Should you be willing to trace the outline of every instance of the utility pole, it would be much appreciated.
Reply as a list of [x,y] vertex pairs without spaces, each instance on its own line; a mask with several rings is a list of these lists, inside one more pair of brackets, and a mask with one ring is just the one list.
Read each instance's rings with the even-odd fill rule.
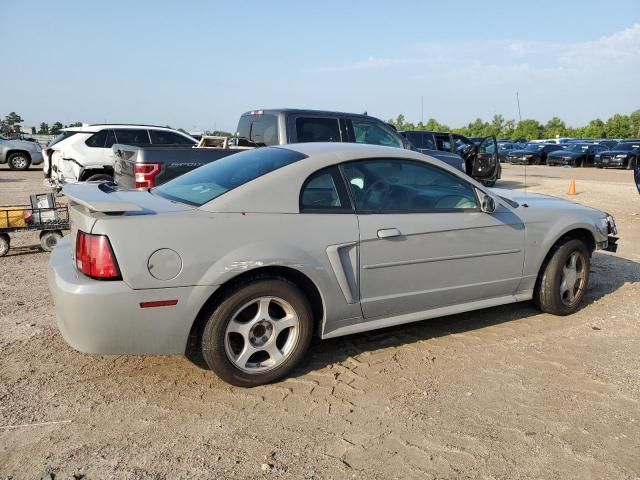
[[424,126],[424,96],[421,96],[421,122]]
[[517,105],[518,109],[519,119],[520,123],[522,121],[520,105],[519,98],[519,92],[516,92]]

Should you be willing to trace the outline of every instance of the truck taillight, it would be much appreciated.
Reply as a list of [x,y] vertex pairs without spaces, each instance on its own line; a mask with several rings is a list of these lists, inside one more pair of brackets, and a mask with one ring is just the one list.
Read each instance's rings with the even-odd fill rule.
[[155,185],[155,178],[158,174],[160,172],[161,166],[159,163],[151,163],[147,164],[134,164],[134,174],[135,188],[146,189],[153,188]]
[[116,259],[107,236],[90,234],[78,230],[76,241],[76,266],[79,271],[92,278],[100,280],[118,280],[122,279]]

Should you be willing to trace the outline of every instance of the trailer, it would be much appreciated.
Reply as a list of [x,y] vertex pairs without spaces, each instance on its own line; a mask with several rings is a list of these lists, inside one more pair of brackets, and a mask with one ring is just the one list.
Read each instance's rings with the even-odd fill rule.
[[54,194],[31,194],[31,205],[12,205],[0,206],[0,257],[4,256],[9,252],[11,240],[10,234],[39,231],[40,245],[44,251],[52,251],[63,234],[63,230],[70,230],[68,206],[58,206]]

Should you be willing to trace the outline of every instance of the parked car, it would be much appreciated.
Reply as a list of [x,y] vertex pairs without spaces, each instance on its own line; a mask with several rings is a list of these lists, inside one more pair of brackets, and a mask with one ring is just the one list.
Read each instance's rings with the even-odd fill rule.
[[[445,132],[415,131],[401,131],[400,133],[411,142],[413,149],[447,162],[455,167],[462,159],[461,170],[481,182],[486,186],[492,187],[501,176],[501,169],[497,153],[497,143],[494,136],[484,137],[477,143],[462,135]],[[453,155],[453,157],[442,157],[443,152],[447,155]]]
[[638,163],[638,159],[640,156],[640,140],[626,140],[619,143],[610,149],[601,152],[595,156],[594,165],[598,168],[608,167],[632,169]]
[[8,164],[9,168],[13,170],[26,170],[32,165],[37,165],[43,162],[43,158],[41,152],[41,148],[37,142],[27,140],[13,139],[9,139],[0,135],[0,164]]
[[545,143],[533,143],[533,142],[526,145],[524,149],[520,150],[515,150],[507,154],[507,161],[514,164],[529,165],[542,165],[546,163],[547,155],[551,152],[562,149],[562,145],[554,143],[553,144]]
[[604,146],[592,143],[569,143],[564,145],[564,148],[548,153],[547,157],[546,164],[550,166],[565,165],[576,167],[592,166],[594,161],[595,155],[606,150]]
[[112,184],[69,184],[63,189],[69,200],[72,231],[55,249],[49,262],[49,284],[53,297],[60,331],[69,344],[80,351],[97,354],[183,354],[197,348],[213,371],[228,383],[248,387],[278,380],[306,357],[312,334],[328,338],[509,303],[533,299],[542,311],[565,316],[578,310],[588,285],[591,253],[597,249],[614,249],[615,223],[606,213],[568,201],[535,194],[487,188],[448,164],[413,151],[369,145],[326,143],[309,143],[256,149],[228,156],[150,190],[121,190]]
[[507,162],[508,160],[507,158],[508,154],[520,148],[514,142],[508,141],[498,141],[498,150],[499,158],[500,162]]
[[112,181],[114,174],[114,158],[112,150],[112,146],[117,143],[122,143],[132,145],[175,145],[192,146],[197,144],[195,139],[179,131],[164,127],[140,125],[110,124],[93,124],[80,127],[74,127],[63,130],[63,136],[55,141],[45,149],[44,154],[46,161],[43,170],[45,178],[49,178],[51,185],[59,191],[65,183],[88,181]]
[[[406,149],[415,149],[412,143],[391,126],[375,117],[351,113],[295,109],[263,109],[244,113],[240,118],[233,144],[228,148],[210,148],[204,153],[196,153],[180,156],[174,147],[116,146],[115,181],[118,185],[135,186],[135,173],[149,172],[141,183],[148,188],[200,166],[244,149],[304,142],[337,142],[371,144]],[[491,184],[500,176],[500,169],[491,168],[498,161],[489,151],[482,151],[470,159],[465,167],[473,176]],[[456,146],[449,134],[436,134],[446,136],[447,146],[430,150],[429,154],[452,165],[456,168],[461,168],[461,157],[455,153]],[[443,139],[439,138],[438,143],[443,144]],[[169,159],[172,165],[167,165]]]

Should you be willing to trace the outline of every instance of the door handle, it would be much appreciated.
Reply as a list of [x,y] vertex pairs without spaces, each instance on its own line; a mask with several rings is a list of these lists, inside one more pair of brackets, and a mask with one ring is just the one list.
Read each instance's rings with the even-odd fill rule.
[[378,238],[382,239],[396,237],[401,236],[401,233],[399,229],[395,228],[387,228],[383,229],[378,229],[377,234]]

